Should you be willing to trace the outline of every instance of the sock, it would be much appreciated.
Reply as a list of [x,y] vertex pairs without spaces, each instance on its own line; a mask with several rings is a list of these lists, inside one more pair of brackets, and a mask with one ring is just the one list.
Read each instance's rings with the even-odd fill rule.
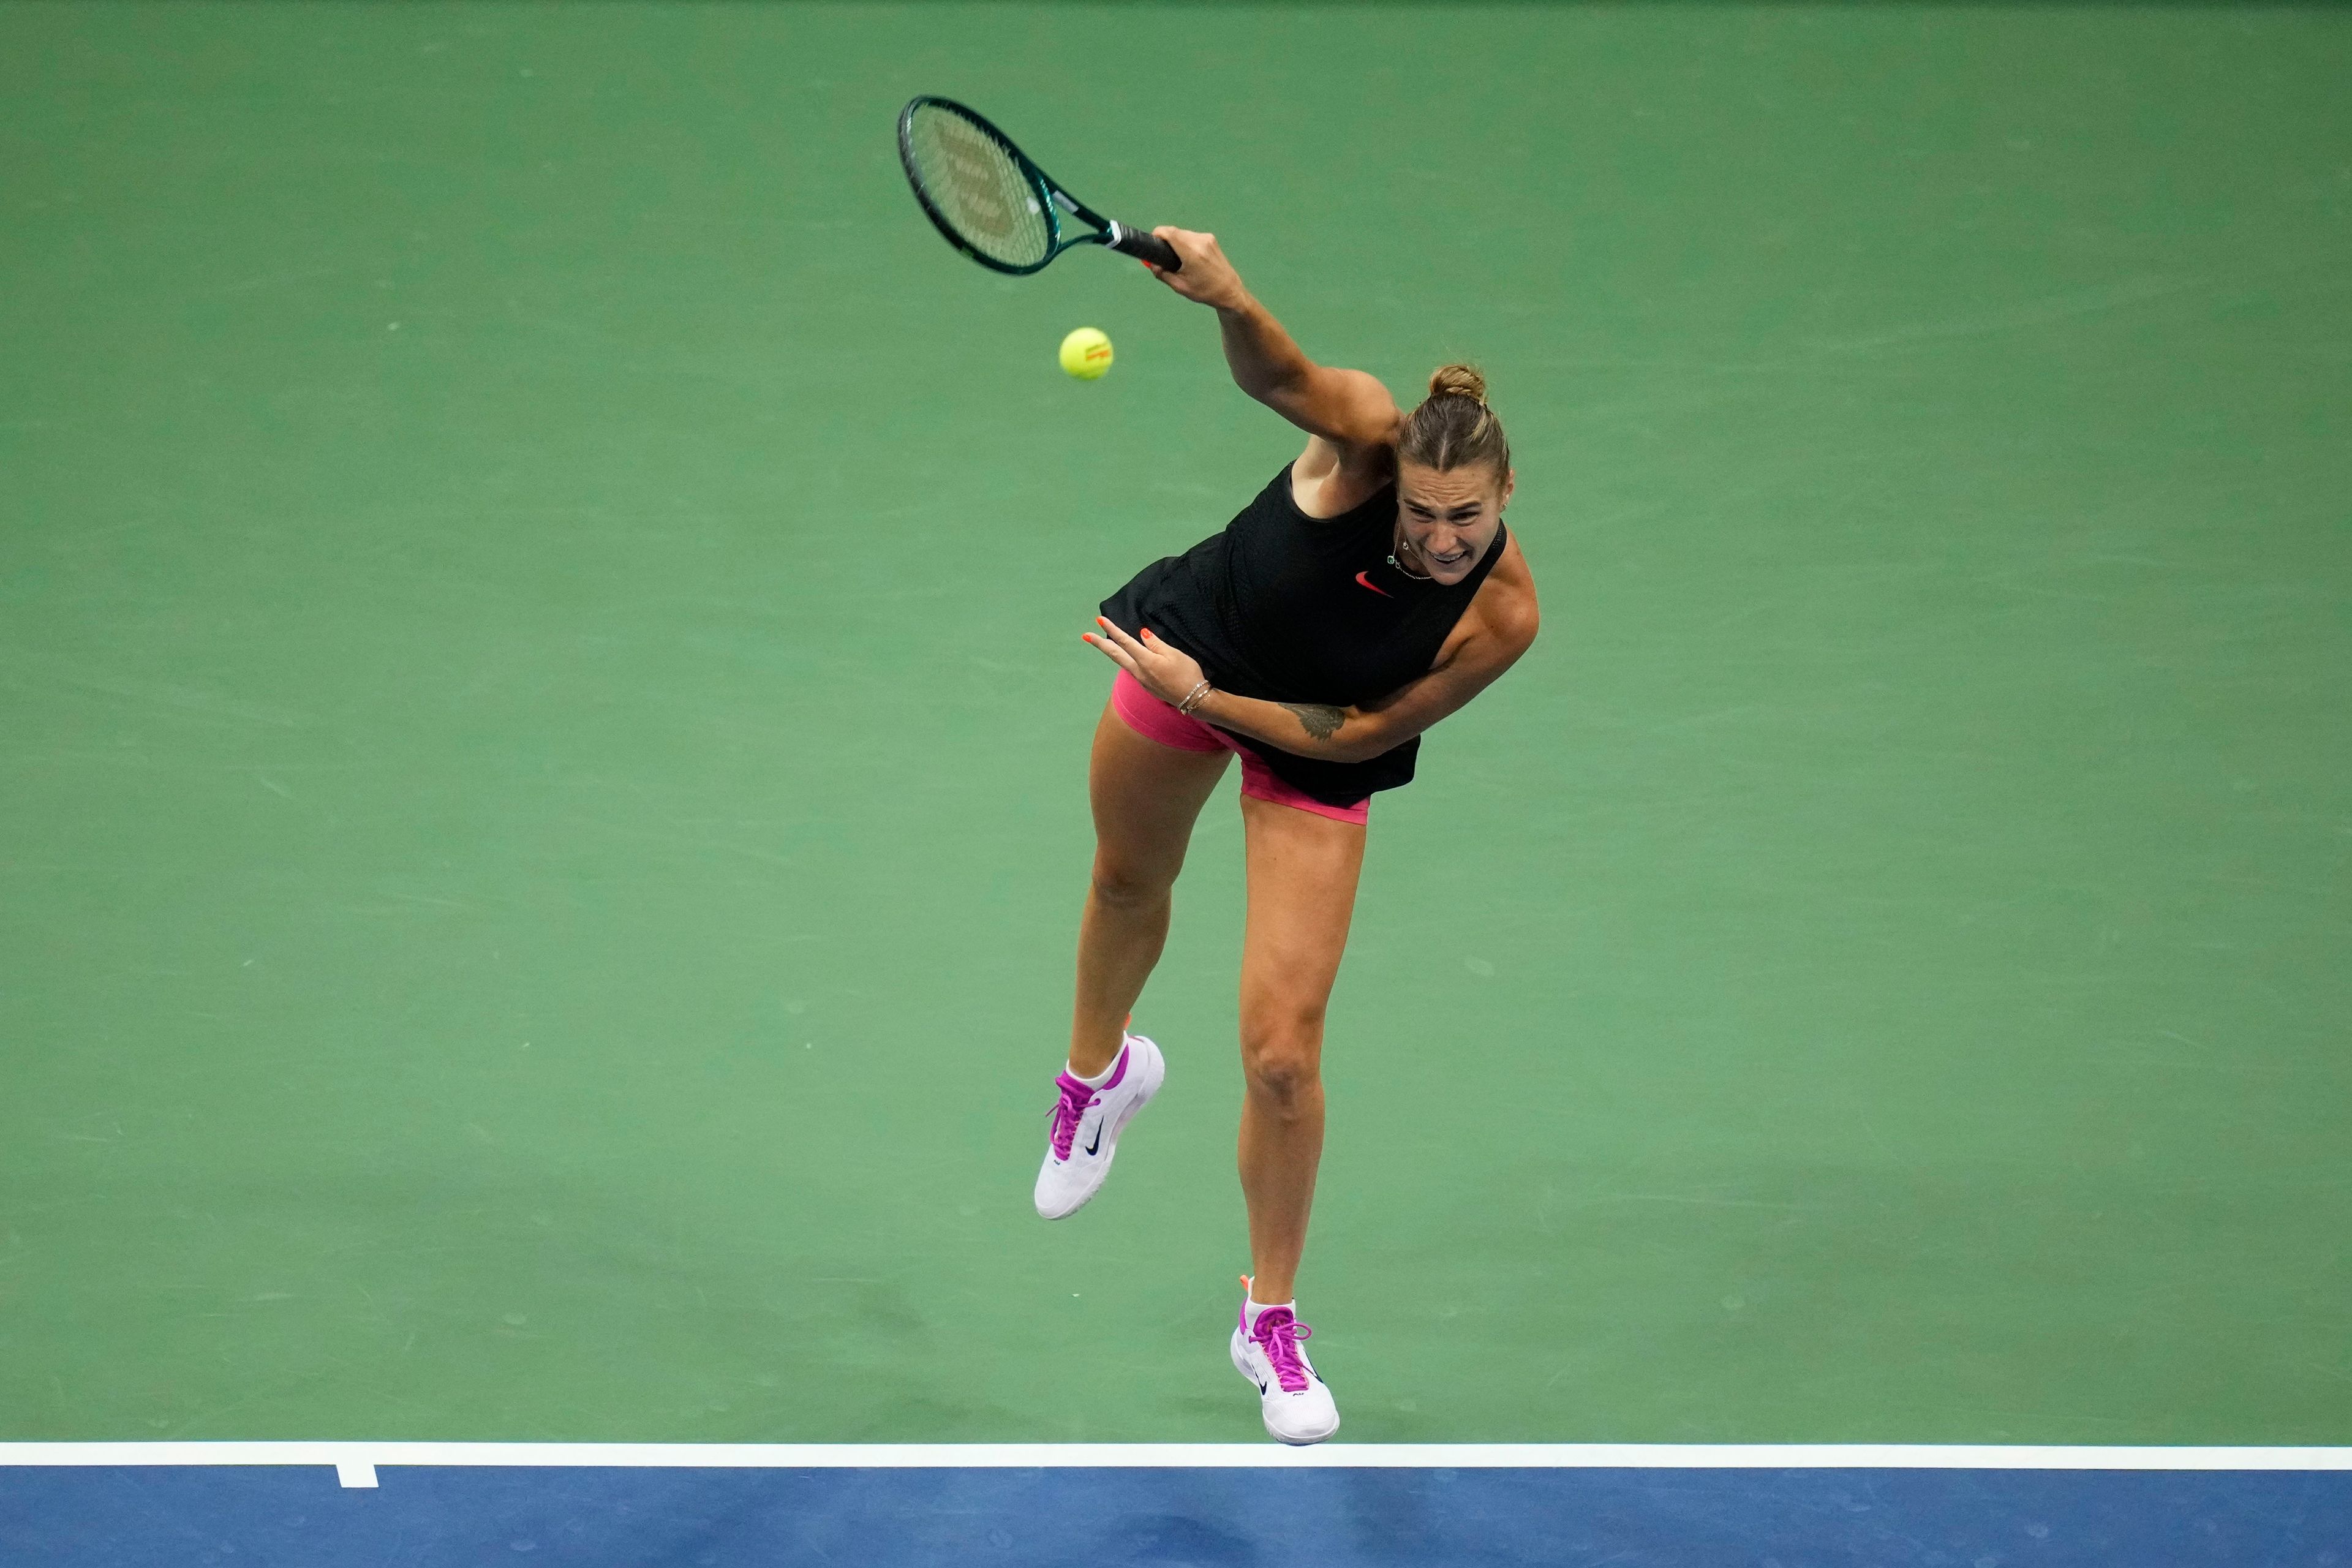
[[1253,1299],[1247,1301],[1244,1334],[1254,1333],[1256,1321],[1261,1313],[1278,1306],[1291,1309],[1295,1316],[1295,1300],[1279,1303],[1259,1303]]
[[[1066,1061],[1066,1072],[1091,1089],[1099,1089],[1107,1083],[1118,1064],[1118,1056],[1115,1055],[1112,1062],[1097,1074],[1091,1077],[1076,1074],[1074,1068]],[[1125,1048],[1122,1043],[1121,1055]]]

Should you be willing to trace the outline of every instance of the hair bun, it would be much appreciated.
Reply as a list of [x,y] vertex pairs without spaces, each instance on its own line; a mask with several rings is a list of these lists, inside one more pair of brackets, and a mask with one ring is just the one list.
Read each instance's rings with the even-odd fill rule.
[[1451,395],[1465,397],[1483,405],[1486,398],[1486,381],[1481,372],[1474,365],[1456,363],[1444,366],[1433,374],[1429,384],[1429,396]]
[[1485,401],[1486,379],[1474,365],[1456,363],[1442,366],[1430,378],[1428,396],[1404,418],[1394,446],[1398,461],[1445,471],[1468,465],[1490,468],[1498,485],[1510,472],[1510,453],[1501,421]]

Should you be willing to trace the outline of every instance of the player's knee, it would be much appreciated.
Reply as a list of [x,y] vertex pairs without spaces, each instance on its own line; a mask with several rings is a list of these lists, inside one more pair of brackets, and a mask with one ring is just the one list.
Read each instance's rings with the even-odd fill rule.
[[1249,1092],[1282,1112],[1294,1109],[1304,1096],[1319,1086],[1319,1059],[1323,1015],[1321,1005],[1264,1004],[1245,1009],[1242,1031],[1244,1069]]
[[1168,898],[1174,878],[1157,868],[1098,854],[1092,871],[1092,890],[1098,902],[1114,908],[1129,909],[1147,907]]

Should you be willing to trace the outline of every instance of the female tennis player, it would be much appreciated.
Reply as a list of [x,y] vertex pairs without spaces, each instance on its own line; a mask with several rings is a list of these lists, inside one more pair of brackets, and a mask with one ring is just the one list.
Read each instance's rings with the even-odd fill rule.
[[1066,1217],[1102,1187],[1122,1131],[1161,1085],[1166,1064],[1156,1044],[1125,1026],[1170,927],[1171,896],[1197,815],[1234,754],[1240,755],[1248,892],[1239,1026],[1246,1089],[1238,1147],[1254,1266],[1230,1348],[1234,1365],[1259,1389],[1267,1431],[1293,1445],[1327,1439],[1339,1424],[1334,1400],[1307,1355],[1294,1297],[1325,1129],[1319,1067],[1326,1007],[1349,930],[1373,794],[1411,781],[1421,733],[1469,701],[1528,650],[1538,623],[1528,566],[1501,521],[1515,480],[1504,432],[1475,369],[1451,364],[1433,376],[1427,399],[1407,415],[1371,374],[1316,365],[1245,288],[1212,235],[1160,227],[1182,266],[1158,276],[1179,295],[1216,310],[1228,363],[1240,388],[1308,434],[1305,448],[1217,535],[1148,567],[1104,603],[1091,642],[1119,668],[1092,744],[1088,786],[1098,841],[1080,928],[1072,1039],[1034,1195],[1042,1216]]

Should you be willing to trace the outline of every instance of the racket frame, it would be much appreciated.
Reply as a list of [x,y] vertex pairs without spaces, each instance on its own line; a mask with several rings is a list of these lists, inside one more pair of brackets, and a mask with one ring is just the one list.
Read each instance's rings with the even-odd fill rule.
[[[990,120],[961,102],[938,95],[918,95],[904,107],[898,119],[898,140],[902,167],[920,206],[940,234],[957,249],[991,270],[1017,277],[1037,273],[1066,250],[1079,245],[1097,244],[1136,257],[1163,270],[1180,270],[1181,261],[1168,244],[1149,232],[1101,216],[1071,195]],[[1013,265],[985,255],[969,242],[939,210],[919,173],[912,147],[912,122],[918,110],[928,106],[957,114],[1004,152],[1028,182],[1045,221],[1049,240],[1045,256],[1033,264]],[[1066,213],[1093,226],[1099,232],[1065,237],[1061,219]]]

